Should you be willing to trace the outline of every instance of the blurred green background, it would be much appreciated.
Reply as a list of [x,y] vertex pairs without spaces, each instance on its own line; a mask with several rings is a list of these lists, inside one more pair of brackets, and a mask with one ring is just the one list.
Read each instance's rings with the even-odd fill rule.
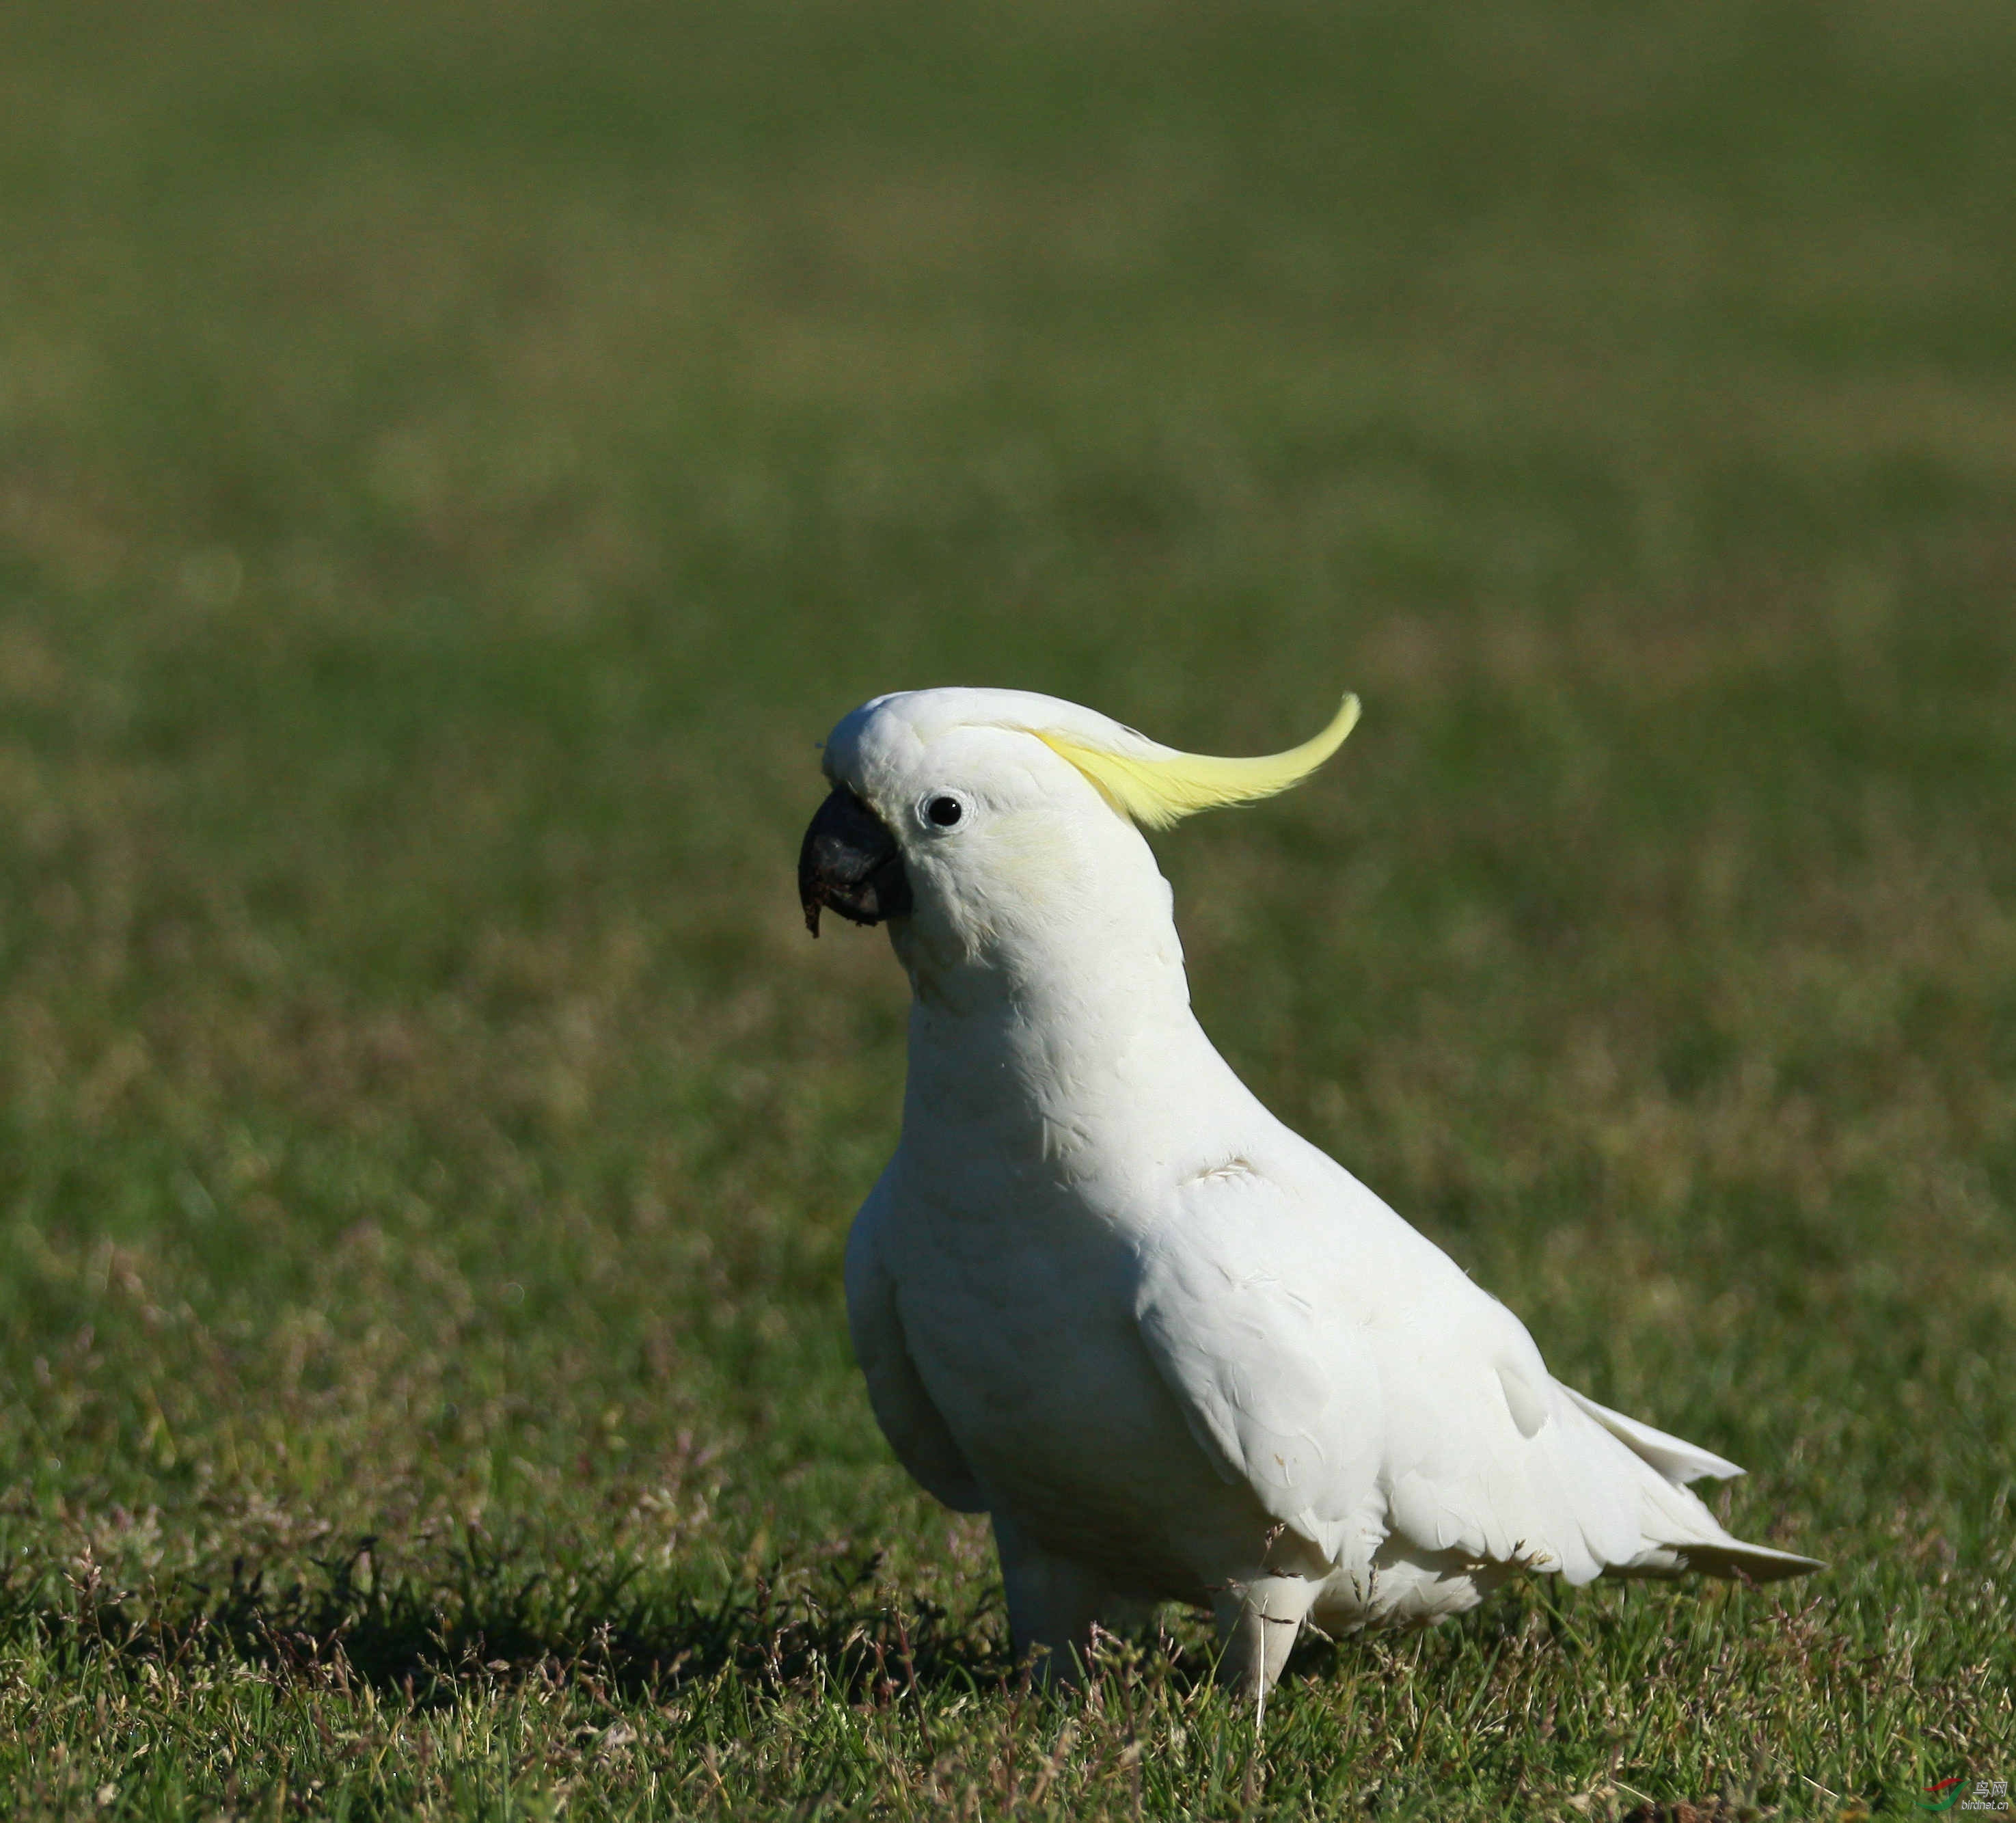
[[[2011,1336],[2016,1312],[2016,14],[1991,4],[140,4],[0,14],[0,1767],[23,1814],[1604,1814],[1685,1798],[1806,1817],[2013,1764]],[[1730,1522],[1836,1566],[1789,1591],[1522,1591],[1436,1635],[1309,1653],[1260,1749],[1205,1686],[1186,1623],[1078,1712],[1015,1696],[985,1534],[909,1488],[873,1430],[844,1340],[837,1259],[847,1220],[894,1142],[905,994],[879,935],[805,941],[791,886],[824,731],[867,694],[944,682],[1042,689],[1206,751],[1283,746],[1356,688],[1366,720],[1336,763],[1296,795],[1160,838],[1205,1023],[1252,1084],[1522,1313],[1562,1378],[1749,1465]]]

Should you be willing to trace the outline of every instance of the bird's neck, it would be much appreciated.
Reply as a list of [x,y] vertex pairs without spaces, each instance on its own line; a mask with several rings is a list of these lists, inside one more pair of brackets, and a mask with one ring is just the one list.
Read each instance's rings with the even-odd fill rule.
[[1075,1153],[1095,1151],[1119,1133],[1145,1140],[1165,1126],[1180,1127],[1183,1106],[1228,1070],[1195,1021],[1174,924],[1165,913],[1157,928],[1131,929],[1121,942],[1092,918],[1074,931],[1047,929],[1042,943],[998,942],[981,956],[952,959],[903,955],[914,986],[904,1112],[905,1153],[952,1162],[977,1152],[1070,1175]]

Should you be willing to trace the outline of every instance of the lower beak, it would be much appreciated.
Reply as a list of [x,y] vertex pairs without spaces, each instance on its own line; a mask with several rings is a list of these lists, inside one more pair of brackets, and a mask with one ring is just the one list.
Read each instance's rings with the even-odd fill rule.
[[817,812],[805,834],[798,865],[798,892],[809,931],[817,937],[822,907],[829,906],[851,921],[870,927],[884,919],[907,913],[913,905],[910,888],[895,838],[869,807],[844,787],[837,787]]

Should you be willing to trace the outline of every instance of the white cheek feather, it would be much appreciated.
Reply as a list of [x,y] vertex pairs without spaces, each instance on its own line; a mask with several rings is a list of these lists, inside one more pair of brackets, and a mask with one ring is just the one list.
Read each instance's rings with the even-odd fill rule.
[[1039,925],[1057,914],[1075,889],[1082,889],[1077,852],[1082,839],[1057,816],[1012,810],[992,820],[978,836],[969,869],[971,890],[990,903],[999,903],[1017,924]]

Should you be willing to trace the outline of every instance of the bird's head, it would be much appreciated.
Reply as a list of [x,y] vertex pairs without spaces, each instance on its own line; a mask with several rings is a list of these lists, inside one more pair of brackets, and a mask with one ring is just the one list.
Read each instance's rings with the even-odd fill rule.
[[814,935],[824,907],[864,925],[889,920],[898,949],[913,975],[960,963],[993,963],[1086,928],[1138,931],[1144,912],[1168,920],[1168,891],[1138,830],[1164,826],[1201,809],[1263,798],[1298,782],[1334,753],[1357,720],[1358,701],[1348,696],[1327,727],[1302,744],[1273,755],[1235,759],[1179,752],[1080,705],[1015,690],[942,688],[880,696],[844,716],[826,742],[824,770],[833,788],[807,829],[798,867],[801,902]]

